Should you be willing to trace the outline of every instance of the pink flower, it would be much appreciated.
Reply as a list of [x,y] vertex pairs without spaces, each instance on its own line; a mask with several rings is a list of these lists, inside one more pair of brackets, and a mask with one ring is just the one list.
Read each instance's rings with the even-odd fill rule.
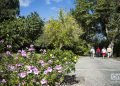
[[45,66],[45,62],[42,60],[40,60],[39,63],[44,67]]
[[33,48],[29,48],[28,52],[29,51],[31,52],[35,50],[34,48]]
[[13,71],[17,68],[15,66],[9,65],[8,64],[8,69],[11,71]]
[[30,46],[31,48],[35,46],[33,45],[32,43]]
[[23,65],[21,64],[16,64],[16,67],[21,67]]
[[36,70],[34,70],[34,74],[37,75],[38,75],[40,71]]
[[25,66],[27,69],[27,74],[32,73],[32,72],[37,75],[38,75],[40,71],[35,67],[33,66]]
[[47,80],[43,79],[39,82],[41,82],[41,84],[47,84]]
[[0,39],[0,43],[3,43],[4,42],[3,38],[1,41]]
[[12,46],[11,45],[7,45],[7,48],[12,48]]
[[56,64],[55,69],[59,71],[60,69],[61,71],[62,67],[61,65],[57,65]]
[[31,69],[33,70],[34,74],[38,75],[40,71],[36,68]]
[[10,51],[6,51],[6,54],[11,56],[11,52]]
[[42,64],[45,62],[42,60],[40,60],[39,63]]
[[32,70],[31,69],[27,71],[27,74],[32,73]]
[[6,80],[4,79],[3,78],[1,82],[3,83],[6,83]]
[[33,66],[25,66],[27,69],[27,74],[32,73],[32,70]]
[[22,50],[21,53],[22,56],[25,57],[27,56],[26,51],[24,50]]
[[26,77],[27,73],[26,75],[26,72],[22,72],[18,74],[20,78],[22,78]]
[[52,68],[50,67],[48,67],[47,70],[48,72],[52,72]]
[[44,74],[47,74],[49,72],[46,70],[45,69]]
[[21,53],[21,50],[18,50],[18,53]]
[[43,53],[44,54],[46,54],[46,50],[44,48]]
[[48,67],[47,70],[44,71],[44,74],[47,74],[48,72],[52,72],[52,68],[50,67]]
[[32,68],[32,66],[25,65],[27,66],[24,67],[28,69],[26,70],[31,70]]
[[48,63],[52,63],[54,61],[50,60],[49,59]]

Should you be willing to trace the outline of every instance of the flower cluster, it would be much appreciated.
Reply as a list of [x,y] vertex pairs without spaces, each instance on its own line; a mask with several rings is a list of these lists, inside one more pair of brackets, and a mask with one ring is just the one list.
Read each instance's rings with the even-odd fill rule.
[[12,48],[12,46],[11,45],[7,45],[7,48]]
[[[73,61],[74,59],[72,55],[67,52],[68,53],[64,52],[66,53],[60,51],[54,50],[56,51],[49,51],[49,49],[46,53],[46,50],[42,52],[44,52],[44,53],[37,55],[39,54],[33,53],[35,54],[31,53],[35,50],[31,48],[35,47],[32,45],[30,45],[30,48],[32,49],[24,50],[18,50],[18,53],[15,55],[13,55],[13,58],[8,58],[7,56],[0,60],[0,62],[3,64],[0,67],[1,67],[2,79],[1,77],[0,83],[3,85],[8,83],[12,86],[16,85],[19,86],[19,85],[24,86],[22,85],[26,86],[43,85],[55,85],[55,83],[60,83],[61,78],[63,78],[65,73],[67,73],[68,70],[66,69],[70,69],[71,70],[74,63]],[[11,52],[7,51],[6,53],[7,55],[11,55]],[[67,57],[67,55],[70,58],[69,60]],[[29,52],[32,55],[28,55]],[[58,77],[59,75],[59,79]],[[10,49],[10,46],[9,47]],[[14,58],[15,57],[17,58]],[[27,58],[24,58],[25,57]]]
[[46,52],[46,49],[40,49],[40,51],[42,54],[46,54],[47,50]]
[[6,51],[6,55],[11,56],[12,56],[11,52],[10,51]]
[[48,74],[50,71],[51,73],[53,69],[50,67],[48,67],[47,70],[44,71],[44,74]]
[[27,74],[31,73],[35,73],[33,74],[38,75],[40,71],[38,70],[39,69],[34,66],[25,66],[27,70]]
[[0,83],[4,83],[3,84],[7,82],[5,79],[2,79],[0,82]]
[[27,54],[25,50],[22,50],[21,53],[22,56],[25,57],[27,56]]
[[31,44],[29,49],[27,50],[31,52],[35,51],[34,46],[35,45]]
[[56,65],[55,68],[57,71],[61,73],[62,71],[62,66],[60,65]]
[[22,72],[18,74],[20,78],[22,78],[26,77],[27,73],[26,72]]
[[4,43],[4,42],[3,38],[1,41],[0,39],[0,43]]

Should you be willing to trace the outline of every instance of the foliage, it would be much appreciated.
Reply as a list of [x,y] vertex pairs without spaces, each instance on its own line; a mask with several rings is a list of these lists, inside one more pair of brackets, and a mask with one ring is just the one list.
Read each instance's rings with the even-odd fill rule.
[[120,56],[120,36],[119,34],[118,38],[115,43],[115,47],[114,45],[115,49],[114,47],[115,56],[118,57]]
[[[111,28],[108,28],[108,23],[110,27],[112,25],[111,29],[114,28],[113,30],[116,28],[113,26],[117,26],[118,27],[118,25],[115,25],[120,23],[119,22],[119,20],[118,22],[119,18],[119,14],[117,10],[119,7],[119,1],[115,0],[109,0],[111,1],[103,0],[96,0],[98,1],[94,0],[76,0],[76,6],[74,10],[72,10],[72,13],[76,19],[86,31],[87,32],[89,32],[91,28],[91,26],[96,27],[95,24],[96,26],[99,22],[101,24],[103,33],[108,35],[108,32],[107,31]],[[116,15],[116,18],[118,18],[118,19],[116,19],[115,18]],[[96,30],[97,32],[98,27]],[[116,20],[115,22],[114,19]],[[116,23],[114,24],[112,23]]]
[[85,28],[83,29],[87,29],[88,25],[90,27],[91,24],[94,24],[95,21],[93,20],[96,20],[98,18],[98,14],[93,12],[95,11],[94,3],[95,5],[94,0],[76,0],[76,4],[75,2],[76,6],[76,7],[73,11],[72,9],[72,13],[81,26]]
[[73,50],[73,52],[79,55],[88,55],[89,54],[90,44],[87,44],[85,40],[79,39],[79,41],[74,43]]
[[75,63],[76,63],[78,59],[78,55],[77,57],[72,51],[64,50],[57,49],[53,50],[49,50],[48,52],[48,55],[45,56],[47,61],[50,59],[46,57],[49,57],[49,54],[53,59],[54,64],[59,64],[57,65],[61,64],[63,67],[63,71],[64,73],[68,73],[74,70],[75,72]]
[[27,16],[27,18],[22,17],[14,19],[15,20],[7,20],[1,23],[0,24],[0,34],[1,40],[4,40],[4,45],[10,44],[12,45],[14,50],[24,46],[27,44],[33,43],[33,41],[34,41],[40,36],[42,32],[42,28],[44,23],[43,21],[36,12],[35,13],[31,13],[31,14]]
[[[57,20],[52,19],[47,22],[46,23],[44,29],[43,36],[42,36],[44,40],[43,39],[43,44],[55,46],[53,47],[61,49],[63,46],[72,46],[73,44],[73,42],[77,42],[79,40],[79,36],[80,36],[82,32],[81,27],[80,29],[78,24],[77,24],[75,19],[69,14],[66,14],[62,12],[64,11],[60,10],[59,15],[59,19]],[[37,41],[39,45],[39,41],[40,39],[37,40]]]
[[119,6],[118,2],[111,2],[111,5],[112,7],[110,15],[108,25],[107,23],[108,31],[107,32],[108,40],[111,40],[119,38],[120,30],[120,12],[117,12],[117,7]]
[[19,0],[0,0],[0,22],[4,21],[5,20],[16,18],[16,15],[19,15],[19,9],[20,11],[19,6]]
[[26,24],[27,28],[26,27],[27,31],[26,30],[27,34],[27,38],[29,38],[32,42],[36,40],[42,33],[42,28],[44,25],[44,23],[42,19],[40,18],[38,13],[36,12],[32,13],[31,14],[27,16],[26,20]]
[[120,12],[118,10],[118,6],[119,8],[120,4],[118,4],[118,1],[114,2],[111,3],[111,4],[113,8],[112,9],[112,13],[111,11],[109,21],[107,25],[108,29],[107,33],[108,32],[107,34],[108,40],[108,41],[112,41],[114,44],[114,50],[115,56],[119,57],[120,55]]
[[75,0],[75,9],[73,9],[72,8],[71,13],[77,21],[80,26],[81,26],[84,31],[84,33],[82,37],[82,39],[83,39],[90,43],[92,41],[92,37],[94,36],[96,32],[96,27],[95,29],[97,22],[98,24],[98,20],[100,15],[99,14],[95,12],[95,0]]
[[2,86],[7,85],[7,86],[14,85],[20,85],[31,86],[35,85],[36,86],[40,86],[47,85],[54,86],[61,83],[65,74],[72,71],[73,70],[75,70],[75,64],[78,58],[78,57],[73,54],[73,53],[69,51],[53,50],[52,51],[48,50],[48,52],[45,52],[45,49],[42,54],[38,56],[39,55],[35,54],[33,47],[33,45],[27,50],[22,50],[17,53],[17,55],[7,54],[3,56],[0,60],[1,65],[0,66],[0,79],[1,81],[0,85]]
[[[110,42],[109,43],[108,45],[112,43],[111,42],[115,43],[118,38],[120,37],[118,37],[120,33],[119,31],[120,31],[119,27],[120,21],[120,15],[119,17],[120,13],[119,11],[120,7],[119,0],[108,0],[110,1],[106,0],[76,0],[76,1],[75,5],[76,3],[75,9],[72,9],[71,12],[77,21],[83,28],[82,29],[86,32],[83,35],[84,39],[88,42],[90,42],[91,38],[92,38],[97,34],[95,33],[103,34],[104,38],[106,35],[107,40],[106,43]],[[101,26],[101,30],[100,28]]]
[[105,29],[105,25],[107,22],[109,11],[108,4],[106,0],[96,0],[98,1],[94,0],[76,0],[76,5],[75,9],[72,10],[72,13],[75,18],[76,18],[77,22],[79,22],[79,23],[83,28],[85,32],[86,35],[83,36],[85,36],[84,39],[86,39],[88,42],[90,38],[94,36],[91,36],[96,34],[96,32],[99,32],[100,34],[101,30],[97,30],[100,28],[98,28],[98,24],[102,24],[102,30],[104,33]]

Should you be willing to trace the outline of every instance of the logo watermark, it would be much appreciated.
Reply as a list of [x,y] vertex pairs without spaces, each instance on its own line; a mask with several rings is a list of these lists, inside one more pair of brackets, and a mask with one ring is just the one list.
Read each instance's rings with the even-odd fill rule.
[[110,77],[112,81],[120,81],[120,72],[118,73],[111,73],[111,76]]

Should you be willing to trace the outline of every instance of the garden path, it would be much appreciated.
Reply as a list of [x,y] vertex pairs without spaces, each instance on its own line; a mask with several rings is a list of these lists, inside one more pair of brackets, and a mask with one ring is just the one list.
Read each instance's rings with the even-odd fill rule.
[[97,57],[93,59],[89,57],[81,57],[76,64],[76,71],[71,73],[70,75],[75,75],[76,79],[76,82],[78,79],[78,83],[71,85],[65,85],[68,86],[120,86],[120,61],[118,61],[114,59],[110,58],[110,59],[105,58],[107,59],[102,59],[101,57],[97,58]]

